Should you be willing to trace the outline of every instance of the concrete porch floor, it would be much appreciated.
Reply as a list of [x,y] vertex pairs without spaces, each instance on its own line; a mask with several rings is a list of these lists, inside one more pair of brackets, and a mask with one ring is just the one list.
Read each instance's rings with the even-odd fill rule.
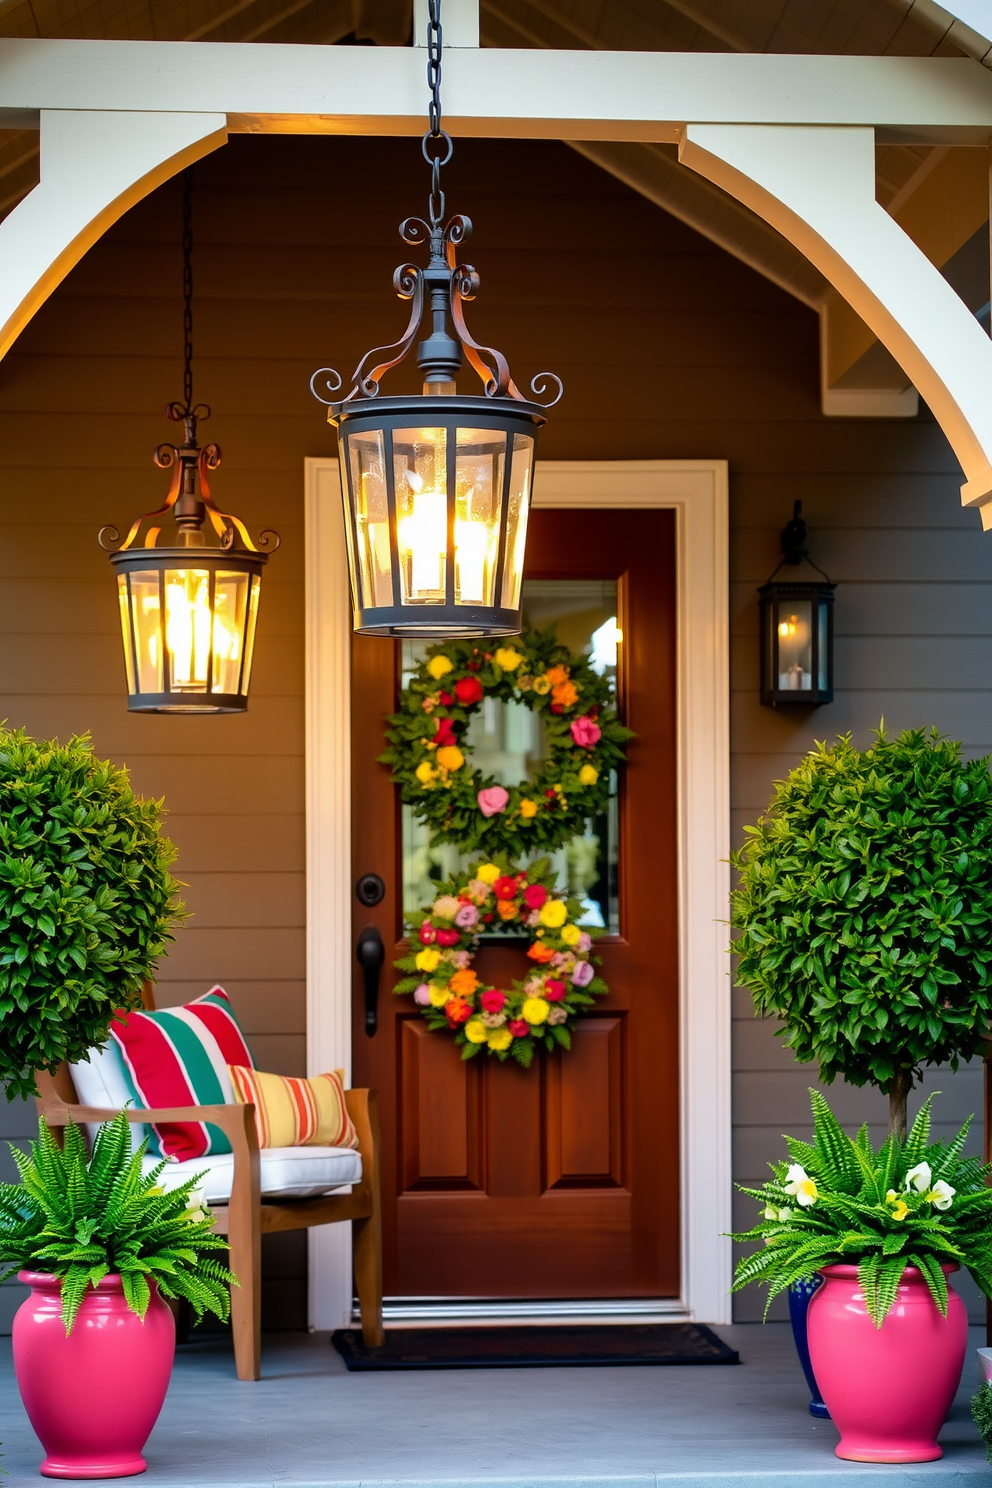
[[[226,1340],[201,1339],[180,1348],[168,1400],[146,1451],[150,1488],[386,1488],[469,1488],[760,1488],[828,1488],[828,1480],[857,1488],[880,1484],[966,1488],[990,1488],[992,1472],[969,1416],[968,1401],[977,1386],[975,1354],[969,1350],[961,1389],[941,1439],[946,1455],[936,1463],[906,1467],[847,1464],[832,1455],[837,1435],[830,1422],[813,1420],[787,1324],[729,1326],[716,1330],[742,1354],[740,1367],[653,1367],[492,1370],[349,1375],[325,1334],[267,1334],[260,1383],[238,1383]],[[41,1453],[21,1406],[12,1373],[9,1339],[4,1339],[0,1369],[0,1438],[8,1488],[42,1481],[36,1472]],[[972,1345],[982,1344],[984,1330],[973,1329]]]

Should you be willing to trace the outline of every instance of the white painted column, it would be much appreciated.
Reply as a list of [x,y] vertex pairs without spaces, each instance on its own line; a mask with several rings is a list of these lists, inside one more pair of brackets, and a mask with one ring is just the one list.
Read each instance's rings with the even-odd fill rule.
[[680,160],[762,215],[812,261],[886,345],[934,412],[964,470],[963,504],[981,507],[984,527],[992,525],[992,342],[947,281],[875,199],[874,131],[868,128],[744,125],[687,125],[680,146]]
[[5,354],[28,321],[94,242],[136,202],[188,165],[227,142],[226,116],[218,113],[139,113],[42,109],[41,114],[41,181],[0,224],[0,358]]

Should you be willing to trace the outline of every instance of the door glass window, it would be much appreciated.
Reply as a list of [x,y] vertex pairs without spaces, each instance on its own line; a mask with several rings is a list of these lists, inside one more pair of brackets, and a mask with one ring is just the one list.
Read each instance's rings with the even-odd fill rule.
[[[593,666],[617,689],[618,605],[616,580],[525,580],[523,588],[523,621],[525,630],[555,625],[559,641],[572,651],[590,656]],[[619,933],[617,878],[619,816],[614,793],[606,812],[587,821],[585,831],[551,856],[558,883],[584,902],[584,922]],[[486,698],[473,718],[468,735],[473,767],[507,785],[532,776],[546,755],[541,719],[522,704]],[[436,886],[470,861],[451,844],[430,846],[428,828],[414,817],[410,806],[402,807],[403,886],[404,911],[411,914],[432,899]],[[429,642],[408,640],[402,642],[403,683],[424,654]]]

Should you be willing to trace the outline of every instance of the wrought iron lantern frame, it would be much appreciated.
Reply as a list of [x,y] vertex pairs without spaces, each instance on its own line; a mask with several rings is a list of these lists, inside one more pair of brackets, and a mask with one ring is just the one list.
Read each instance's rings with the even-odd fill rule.
[[[426,246],[429,260],[424,268],[406,261],[395,270],[392,283],[398,297],[411,305],[405,334],[393,345],[372,349],[357,364],[347,396],[336,398],[345,384],[336,369],[325,367],[312,374],[312,394],[328,408],[327,419],[339,431],[341,475],[351,571],[355,630],[364,634],[417,637],[498,636],[518,633],[521,628],[520,595],[523,543],[508,542],[508,527],[516,521],[524,539],[533,478],[533,440],[546,421],[545,411],[560,399],[563,385],[554,373],[540,373],[530,382],[531,398],[523,397],[500,350],[476,342],[467,325],[463,306],[477,295],[481,279],[473,266],[459,261],[458,250],[473,230],[469,217],[458,214],[445,221],[445,196],[440,184],[440,169],[451,159],[453,144],[441,127],[440,83],[443,42],[439,0],[429,0],[428,51],[429,127],[421,146],[432,173],[427,220],[412,216],[400,223],[400,237],[409,246]],[[443,586],[429,602],[404,599],[393,438],[398,430],[443,431],[447,528]],[[466,603],[456,595],[457,539],[457,456],[460,433],[501,431],[505,435],[498,484],[498,540],[490,585],[493,603]],[[383,587],[366,584],[362,561],[361,494],[352,453],[355,437],[377,432],[381,435],[384,518],[388,533],[389,575]],[[416,359],[424,380],[423,394],[380,398],[382,377],[408,357],[426,317],[428,334],[418,345]],[[520,437],[530,440],[529,464],[514,516],[510,512],[514,459]],[[455,380],[466,359],[482,383],[482,396],[458,393]],[[538,401],[548,390],[554,394],[546,403]]]
[[[834,701],[834,594],[836,586],[810,558],[806,546],[808,530],[802,515],[802,502],[796,500],[792,518],[781,534],[782,559],[768,580],[759,590],[760,614],[760,699],[763,706],[819,706]],[[790,623],[782,617],[798,603],[809,605],[809,687],[782,687],[782,626]],[[796,579],[777,580],[776,576],[784,565],[800,566],[804,561],[821,576],[819,580],[803,581]]]

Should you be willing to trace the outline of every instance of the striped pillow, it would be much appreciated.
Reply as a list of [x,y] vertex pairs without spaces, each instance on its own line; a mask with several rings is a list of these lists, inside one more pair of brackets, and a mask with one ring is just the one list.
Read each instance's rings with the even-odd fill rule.
[[231,1065],[229,1071],[236,1099],[241,1104],[254,1104],[256,1129],[260,1148],[270,1148],[312,1145],[357,1148],[359,1144],[355,1128],[348,1113],[344,1095],[342,1069],[309,1079],[277,1076],[240,1065]]
[[[129,1012],[113,1022],[110,1033],[121,1053],[126,1077],[136,1109],[234,1103],[234,1094],[228,1070],[229,1063],[252,1067],[252,1058],[225,991],[217,985],[209,993],[184,1006],[152,1012]],[[153,1123],[149,1149],[172,1161],[184,1161],[232,1151],[227,1136],[217,1127],[207,1122]]]

